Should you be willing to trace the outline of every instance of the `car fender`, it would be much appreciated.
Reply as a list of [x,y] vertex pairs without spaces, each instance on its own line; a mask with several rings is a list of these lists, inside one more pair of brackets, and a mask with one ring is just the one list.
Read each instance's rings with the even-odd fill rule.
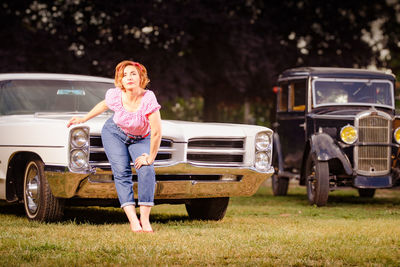
[[274,167],[278,167],[279,172],[283,172],[283,159],[280,140],[278,133],[275,131],[274,130],[273,137],[273,151],[274,155],[276,152],[276,156],[278,161],[278,166],[272,166]]
[[318,133],[311,136],[310,141],[310,148],[311,152],[316,156],[319,161],[328,161],[332,159],[336,159],[340,160],[347,175],[351,175],[353,173],[353,169],[347,156],[343,152],[340,147],[336,144],[332,137],[325,133]]

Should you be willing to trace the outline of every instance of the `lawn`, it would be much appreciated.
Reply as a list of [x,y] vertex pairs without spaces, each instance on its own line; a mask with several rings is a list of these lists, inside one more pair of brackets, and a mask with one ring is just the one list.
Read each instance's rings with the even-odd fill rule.
[[282,266],[326,265],[331,266],[400,266],[400,190],[378,190],[374,199],[360,199],[355,190],[336,191],[330,194],[328,206],[321,208],[308,205],[304,188],[291,183],[288,197],[273,197],[269,186],[264,186],[252,197],[241,197],[231,198],[226,217],[221,221],[192,221],[188,219],[184,205],[159,205],[154,208],[151,217],[155,234],[135,234],[130,232],[125,215],[117,208],[67,208],[63,222],[47,224],[28,221],[24,216],[22,208],[0,204],[0,266],[39,266],[144,265],[212,265],[261,266],[275,265]]

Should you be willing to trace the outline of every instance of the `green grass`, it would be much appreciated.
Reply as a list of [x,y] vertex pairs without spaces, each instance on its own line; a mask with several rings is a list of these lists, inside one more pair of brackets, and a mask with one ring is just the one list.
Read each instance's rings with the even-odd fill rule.
[[400,190],[379,190],[374,199],[363,199],[358,197],[355,190],[338,191],[331,193],[327,207],[319,208],[308,205],[304,188],[291,184],[288,197],[273,197],[270,188],[264,186],[252,197],[239,197],[231,199],[226,216],[222,221],[189,221],[184,205],[162,205],[154,207],[151,217],[155,234],[135,234],[130,232],[125,215],[117,208],[67,208],[63,222],[48,224],[29,222],[24,216],[23,211],[20,207],[0,205],[0,266],[79,266],[106,265],[110,266],[143,265],[213,265],[262,266],[276,265],[285,266],[323,265],[334,266],[400,266]]

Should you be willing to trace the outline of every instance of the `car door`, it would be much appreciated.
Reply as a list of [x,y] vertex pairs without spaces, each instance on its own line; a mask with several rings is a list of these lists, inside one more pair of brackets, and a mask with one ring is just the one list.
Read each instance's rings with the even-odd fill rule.
[[306,141],[305,136],[305,117],[306,107],[307,85],[307,79],[302,79],[300,80],[287,80],[280,83],[279,85],[276,121],[276,130],[279,136],[280,142],[283,167],[284,171],[287,171],[295,173],[299,173]]

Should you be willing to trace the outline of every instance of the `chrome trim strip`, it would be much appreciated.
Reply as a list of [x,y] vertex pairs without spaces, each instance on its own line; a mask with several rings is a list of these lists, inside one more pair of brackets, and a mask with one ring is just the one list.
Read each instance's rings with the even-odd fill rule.
[[311,117],[309,118],[318,119],[325,119],[342,118],[351,119],[355,118],[356,115],[336,115],[322,114],[324,115],[316,114],[311,114],[307,116]]
[[15,148],[15,147],[32,148],[65,148],[65,146],[55,146],[39,145],[0,145],[0,147],[11,147]]
[[216,148],[215,149],[209,148],[203,148],[205,149],[199,148],[194,149],[192,148],[188,148],[187,150],[187,154],[211,154],[209,155],[216,154],[222,154],[233,155],[238,154],[236,155],[241,155],[245,153],[245,150],[241,149],[229,148],[220,149]]
[[[90,146],[90,152],[93,153],[105,153],[105,151],[103,147],[96,147]],[[177,150],[173,148],[166,148],[160,147],[158,151],[161,152],[165,153],[166,152],[172,153],[173,152]]]
[[294,76],[282,78],[278,78],[278,82],[281,82],[291,80],[299,80],[308,78],[308,76],[306,72],[303,73],[306,75],[302,76]]
[[189,163],[196,166],[203,166],[220,167],[240,167],[244,165],[237,162],[231,162],[233,163],[226,162],[214,163],[206,161],[202,161],[188,160],[188,164]]

